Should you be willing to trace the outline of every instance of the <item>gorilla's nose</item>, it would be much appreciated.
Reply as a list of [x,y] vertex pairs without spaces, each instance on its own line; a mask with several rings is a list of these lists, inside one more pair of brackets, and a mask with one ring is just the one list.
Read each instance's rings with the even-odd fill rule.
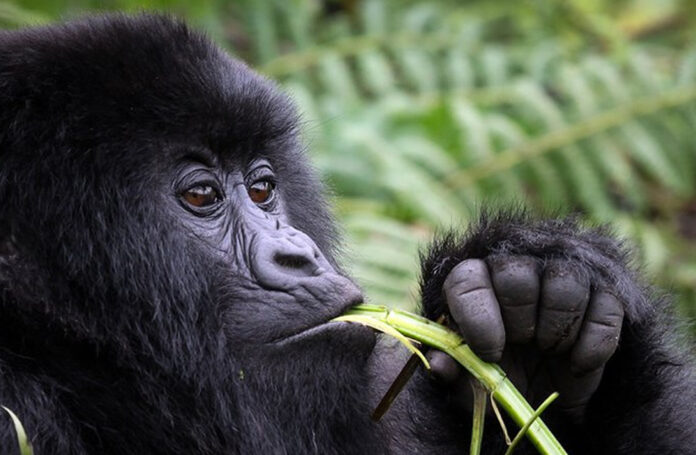
[[251,247],[251,260],[252,272],[263,286],[268,288],[284,290],[297,286],[301,279],[319,276],[326,272],[334,272],[333,268],[310,238],[303,233],[292,228],[287,227],[275,232],[271,235],[265,235],[257,236]]
[[278,246],[277,251],[274,253],[271,266],[276,268],[278,272],[300,277],[316,275],[321,271],[316,259],[316,254],[309,245],[303,247],[299,247],[288,242],[284,242]]

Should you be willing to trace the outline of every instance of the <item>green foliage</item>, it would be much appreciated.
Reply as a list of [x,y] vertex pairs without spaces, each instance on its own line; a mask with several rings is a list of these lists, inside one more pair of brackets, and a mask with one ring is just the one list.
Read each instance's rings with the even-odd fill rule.
[[[324,175],[339,195],[338,206],[355,250],[354,270],[375,301],[394,304],[413,301],[416,262],[413,253],[436,226],[467,222],[483,203],[505,206],[519,202],[553,213],[580,213],[591,222],[611,223],[619,233],[639,245],[648,274],[659,276],[666,285],[694,283],[694,255],[677,256],[672,249],[687,242],[675,231],[676,215],[696,193],[696,147],[691,133],[696,125],[696,47],[668,46],[634,41],[603,24],[602,38],[609,36],[617,49],[611,52],[598,46],[566,44],[543,24],[512,26],[505,37],[495,28],[515,17],[531,22],[527,9],[516,16],[493,8],[480,15],[469,13],[477,7],[420,3],[401,9],[394,2],[372,1],[360,3],[359,10],[321,25],[307,19],[303,46],[264,62],[260,69],[280,80],[297,101],[305,119],[308,141]],[[336,36],[324,39],[319,31],[332,30]],[[539,41],[540,29],[549,34]],[[311,11],[298,16],[311,19]],[[279,24],[278,41],[284,35]]]
[[[163,8],[187,16],[281,85],[294,97],[302,114],[307,145],[325,179],[336,193],[335,203],[352,249],[348,261],[373,302],[409,308],[416,300],[417,251],[437,227],[467,223],[484,203],[504,206],[520,202],[548,213],[579,213],[590,222],[610,223],[619,234],[638,246],[647,274],[679,292],[681,306],[687,314],[696,315],[696,142],[692,140],[696,122],[696,14],[686,0],[557,1],[539,2],[500,1],[430,2],[372,0],[356,2],[291,0],[185,2],[161,0],[144,4],[125,0],[113,0],[107,6],[113,9]],[[57,3],[37,0],[0,5],[0,22],[13,26],[47,20],[66,14]],[[94,7],[104,8],[102,1],[73,1],[67,15]]]

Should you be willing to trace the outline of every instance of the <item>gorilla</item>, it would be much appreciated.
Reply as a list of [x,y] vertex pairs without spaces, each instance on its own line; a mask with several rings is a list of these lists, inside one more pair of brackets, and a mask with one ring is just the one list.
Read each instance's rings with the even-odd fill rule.
[[[292,104],[276,87],[178,20],[158,15],[107,15],[46,27],[0,32],[0,403],[20,416],[37,454],[461,454],[468,450],[471,421],[468,377],[444,354],[432,351],[433,375],[419,370],[380,422],[369,415],[408,357],[404,351],[361,325],[329,321],[363,300],[362,293],[338,263],[339,239],[322,188],[304,153]],[[696,384],[690,357],[676,337],[665,299],[643,284],[630,264],[630,251],[602,229],[586,227],[572,219],[540,220],[519,211],[488,212],[467,230],[440,234],[422,254],[422,309],[429,318],[443,314],[483,359],[500,363],[534,406],[556,389],[562,396],[543,416],[570,454],[691,454],[696,443]],[[506,444],[494,417],[487,417],[483,453],[503,453]],[[9,419],[0,417],[0,453],[17,453],[17,440]],[[535,453],[527,443],[518,453]]]

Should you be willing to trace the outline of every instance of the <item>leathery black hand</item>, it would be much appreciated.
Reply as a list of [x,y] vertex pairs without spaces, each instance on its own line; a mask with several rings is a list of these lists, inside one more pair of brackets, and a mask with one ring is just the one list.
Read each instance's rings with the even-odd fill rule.
[[[624,314],[623,305],[608,289],[594,288],[582,265],[572,260],[552,259],[546,261],[530,256],[496,255],[485,258],[464,260],[454,267],[445,280],[443,291],[452,321],[474,352],[484,360],[500,364],[513,382],[530,401],[537,404],[555,390],[560,394],[557,406],[575,416],[580,415],[600,383],[604,366],[617,348]],[[438,351],[431,351],[429,355],[433,374],[443,381],[454,385],[461,400],[467,406],[470,402],[470,388],[467,381],[461,381],[467,376],[450,357]]]

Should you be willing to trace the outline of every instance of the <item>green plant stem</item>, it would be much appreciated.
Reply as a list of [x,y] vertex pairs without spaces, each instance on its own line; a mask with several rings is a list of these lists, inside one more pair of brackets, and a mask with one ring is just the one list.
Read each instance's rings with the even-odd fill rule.
[[526,433],[528,429],[533,423],[550,404],[559,396],[558,392],[554,392],[539,406],[535,412],[533,417],[523,426],[510,444],[504,455],[511,455],[516,447],[522,439]]
[[481,384],[473,378],[470,380],[473,394],[473,406],[472,427],[470,449],[470,455],[479,455],[480,453],[483,437],[487,399],[487,392],[481,385]]
[[[364,304],[351,309],[345,314],[370,317],[389,325],[404,335],[448,354],[469,371],[505,410],[519,426],[523,427],[534,418],[535,412],[498,366],[484,362],[476,356],[459,335],[443,326],[415,314],[399,310],[393,310],[380,306]],[[529,426],[527,436],[542,455],[559,455],[566,454],[564,449],[541,419],[536,418]]]

